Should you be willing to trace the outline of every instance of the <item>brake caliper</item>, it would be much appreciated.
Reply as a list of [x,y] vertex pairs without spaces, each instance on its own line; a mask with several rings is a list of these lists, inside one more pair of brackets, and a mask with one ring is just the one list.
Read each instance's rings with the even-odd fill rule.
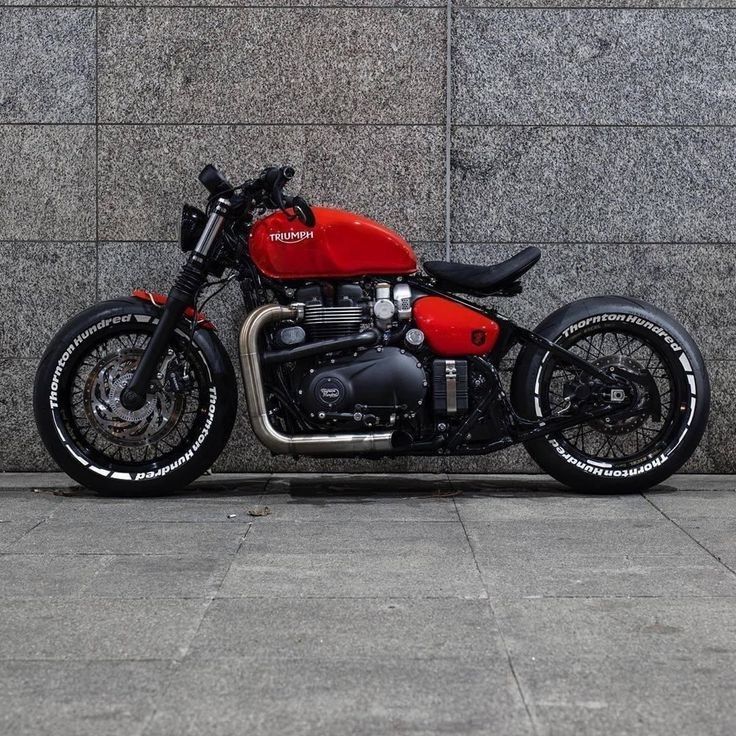
[[162,362],[161,369],[158,375],[165,390],[170,393],[180,393],[190,391],[193,385],[191,375],[187,361],[179,356],[170,348]]

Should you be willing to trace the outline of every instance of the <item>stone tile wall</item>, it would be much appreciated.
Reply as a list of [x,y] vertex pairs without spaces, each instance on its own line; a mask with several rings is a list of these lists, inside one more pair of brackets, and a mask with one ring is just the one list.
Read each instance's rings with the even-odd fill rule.
[[[736,471],[733,418],[736,297],[733,290],[736,163],[735,4],[730,0],[455,0],[451,3],[416,0],[163,0],[0,1],[0,282],[6,303],[0,334],[0,469],[25,470],[53,468],[35,433],[30,406],[33,374],[46,343],[66,318],[90,303],[140,286],[166,290],[181,259],[174,243],[180,203],[202,198],[196,175],[203,163],[214,161],[233,177],[245,178],[267,163],[290,161],[299,171],[295,184],[309,200],[358,210],[401,231],[422,257],[493,262],[532,242],[545,252],[523,295],[499,306],[531,326],[563,302],[585,295],[620,292],[649,299],[682,320],[703,347],[712,375],[715,405],[707,439],[687,468],[693,471]],[[269,457],[242,421],[217,467],[229,470],[372,469],[371,463],[294,461]],[[533,467],[520,450],[450,464],[456,470],[527,470]],[[231,349],[242,312],[234,291],[211,309]],[[397,470],[448,468],[442,461],[400,460],[390,466]]]

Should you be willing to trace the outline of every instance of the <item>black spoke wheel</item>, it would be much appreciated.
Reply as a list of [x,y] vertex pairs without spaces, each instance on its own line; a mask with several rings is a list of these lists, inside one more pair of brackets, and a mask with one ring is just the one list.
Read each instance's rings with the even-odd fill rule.
[[[637,384],[637,403],[617,417],[600,417],[525,443],[526,449],[541,468],[572,488],[591,491],[633,491],[653,485],[675,472],[692,454],[703,435],[709,410],[710,392],[708,377],[700,352],[683,327],[667,314],[638,300],[613,297],[598,297],[574,302],[551,315],[534,330],[604,371],[645,377],[643,384]],[[542,349],[527,346],[521,351],[514,369],[512,396],[517,411],[528,418],[542,420],[560,416],[574,416],[576,409],[570,400],[571,388],[590,380],[585,371]]]
[[191,444],[204,425],[207,416],[206,369],[201,356],[189,346],[187,339],[179,336],[166,357],[176,358],[178,365],[188,372],[189,380],[185,391],[170,391],[165,385],[163,376],[155,380],[143,406],[134,410],[125,409],[120,399],[136,368],[149,341],[152,330],[141,328],[133,332],[126,328],[116,333],[105,335],[99,342],[90,344],[85,353],[79,355],[71,370],[71,390],[67,393],[62,415],[65,425],[81,450],[97,464],[135,467],[150,461],[163,467]]
[[174,491],[193,481],[213,464],[230,436],[237,408],[237,391],[232,363],[214,332],[200,328],[190,340],[190,325],[185,321],[177,328],[150,384],[142,407],[131,410],[122,405],[121,396],[134,373],[162,313],[158,307],[131,297],[99,304],[73,318],[59,331],[39,363],[34,389],[34,411],[39,432],[52,457],[71,477],[86,486],[105,493],[150,493]]
[[[658,455],[673,438],[672,433],[677,431],[676,409],[685,399],[690,389],[680,371],[673,372],[663,351],[649,339],[648,334],[636,326],[592,326],[558,342],[562,346],[604,370],[612,368],[650,376],[656,393],[656,402],[659,406],[658,416],[654,417],[651,411],[643,407],[637,412],[619,419],[603,418],[591,421],[555,435],[555,440],[568,452],[582,460],[621,468],[638,465]],[[540,375],[538,417],[560,415],[566,404],[565,388],[578,383],[584,383],[588,378],[582,369],[569,366],[551,357],[544,364]],[[645,389],[641,404],[651,406],[655,397],[648,396]]]

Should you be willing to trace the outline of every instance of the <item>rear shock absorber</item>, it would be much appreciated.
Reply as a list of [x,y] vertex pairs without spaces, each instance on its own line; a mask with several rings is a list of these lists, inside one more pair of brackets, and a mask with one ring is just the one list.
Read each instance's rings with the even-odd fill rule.
[[230,204],[228,200],[219,199],[207,223],[196,247],[180,271],[169,293],[167,301],[160,319],[129,384],[119,399],[126,409],[133,410],[141,408],[145,403],[149,385],[161,358],[168,346],[178,323],[187,307],[193,306],[198,292],[205,282],[207,276],[206,261],[209,250],[221,231]]

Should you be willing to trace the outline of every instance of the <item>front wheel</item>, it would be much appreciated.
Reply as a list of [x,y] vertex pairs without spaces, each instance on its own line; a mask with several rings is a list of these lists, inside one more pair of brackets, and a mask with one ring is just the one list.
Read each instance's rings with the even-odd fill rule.
[[[524,443],[527,451],[544,470],[561,482],[578,490],[620,492],[638,491],[660,482],[678,470],[693,453],[704,433],[709,411],[710,393],[709,379],[700,351],[682,325],[664,312],[639,300],[616,297],[596,297],[571,303],[547,317],[534,331],[605,370],[625,370],[649,376],[649,405],[656,405],[659,410],[635,414],[618,420],[600,419]],[[520,354],[514,372],[512,387],[513,402],[518,412],[530,418],[542,418],[567,412],[569,387],[582,380],[581,372],[541,349],[525,347]]]
[[183,487],[205,472],[219,455],[229,437],[235,418],[237,395],[233,366],[216,335],[201,328],[191,337],[185,321],[176,330],[147,394],[144,406],[130,411],[119,400],[134,372],[160,318],[160,308],[133,298],[100,303],[71,319],[54,338],[38,366],[34,389],[34,411],[39,433],[50,454],[66,473],[83,485],[104,493],[160,493]]

